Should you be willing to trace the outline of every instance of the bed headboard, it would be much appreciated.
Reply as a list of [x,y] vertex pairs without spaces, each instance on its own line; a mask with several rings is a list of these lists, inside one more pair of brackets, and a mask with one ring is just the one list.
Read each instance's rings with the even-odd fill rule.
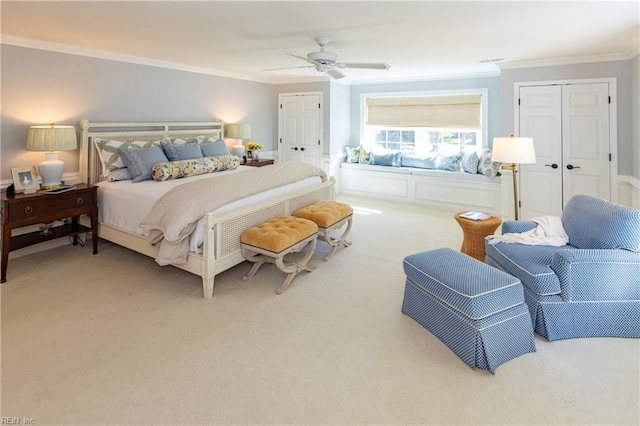
[[109,123],[91,122],[87,120],[81,120],[81,145],[79,162],[81,182],[96,184],[102,171],[100,160],[92,141],[94,137],[126,142],[141,141],[153,141],[162,139],[166,136],[185,138],[200,136],[224,138],[224,125],[223,121],[203,122],[139,122]]

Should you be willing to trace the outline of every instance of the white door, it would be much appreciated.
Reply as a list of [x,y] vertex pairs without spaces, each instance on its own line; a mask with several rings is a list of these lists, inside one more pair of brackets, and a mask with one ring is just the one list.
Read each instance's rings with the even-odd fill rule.
[[520,86],[519,135],[533,137],[537,163],[520,166],[520,184],[521,218],[525,220],[544,215],[560,215],[565,204],[574,194],[588,194],[611,200],[610,177],[609,102],[609,88],[607,83],[586,83],[543,86]]
[[610,184],[609,109],[609,92],[607,83],[567,85],[563,87],[563,155],[565,160],[563,166],[563,197],[564,203],[575,194],[586,194],[610,200],[611,196]]
[[322,117],[321,94],[311,93],[313,94],[284,94],[279,96],[279,117],[278,156],[280,162],[295,161],[308,162],[320,167],[322,155]]
[[521,218],[525,220],[538,216],[549,215],[560,216],[563,206],[562,167],[562,90],[560,85],[555,86],[536,86],[520,88],[520,124],[519,135],[533,138],[536,156],[536,164],[519,165]]

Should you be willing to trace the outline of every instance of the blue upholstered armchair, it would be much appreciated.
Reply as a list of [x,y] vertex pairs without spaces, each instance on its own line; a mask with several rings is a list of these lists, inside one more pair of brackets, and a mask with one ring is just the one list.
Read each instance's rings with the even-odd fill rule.
[[[532,319],[535,332],[551,341],[566,338],[603,336],[618,337],[640,337],[640,210],[622,206],[595,197],[577,194],[568,201],[561,218],[564,229],[569,238],[569,243],[563,246],[529,245],[485,241],[486,251],[486,263],[517,277],[522,281],[525,297]],[[524,232],[535,228],[536,223],[527,221],[506,221],[502,228],[503,234]]]

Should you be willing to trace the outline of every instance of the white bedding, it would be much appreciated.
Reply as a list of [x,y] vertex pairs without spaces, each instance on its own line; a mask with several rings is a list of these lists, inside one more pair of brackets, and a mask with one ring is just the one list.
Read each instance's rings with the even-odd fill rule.
[[[157,200],[168,191],[185,183],[201,179],[213,179],[222,174],[238,173],[249,169],[249,166],[241,166],[236,169],[162,182],[146,181],[135,183],[128,181],[109,182],[105,181],[99,183],[98,202],[100,222],[137,233],[144,234],[139,225],[151,210]],[[214,214],[222,215],[241,208],[316,184],[321,183],[321,178],[316,176],[291,184],[286,185],[227,204],[213,211]],[[201,219],[190,238],[189,248],[191,252],[201,253],[205,230]],[[228,189],[233,192],[233,187]]]

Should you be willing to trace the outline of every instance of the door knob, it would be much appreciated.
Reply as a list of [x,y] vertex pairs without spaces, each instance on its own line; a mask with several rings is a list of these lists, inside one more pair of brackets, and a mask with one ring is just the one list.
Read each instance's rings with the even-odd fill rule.
[[306,149],[303,147],[301,147],[300,150],[303,151]]
[[575,168],[577,169],[578,168],[582,168],[579,166],[574,166],[570,164],[565,167],[569,170],[571,170]]
[[298,150],[298,147],[291,147],[291,149],[296,150]]
[[555,163],[551,164],[545,164],[545,166],[550,167],[554,169],[558,168],[558,165]]

